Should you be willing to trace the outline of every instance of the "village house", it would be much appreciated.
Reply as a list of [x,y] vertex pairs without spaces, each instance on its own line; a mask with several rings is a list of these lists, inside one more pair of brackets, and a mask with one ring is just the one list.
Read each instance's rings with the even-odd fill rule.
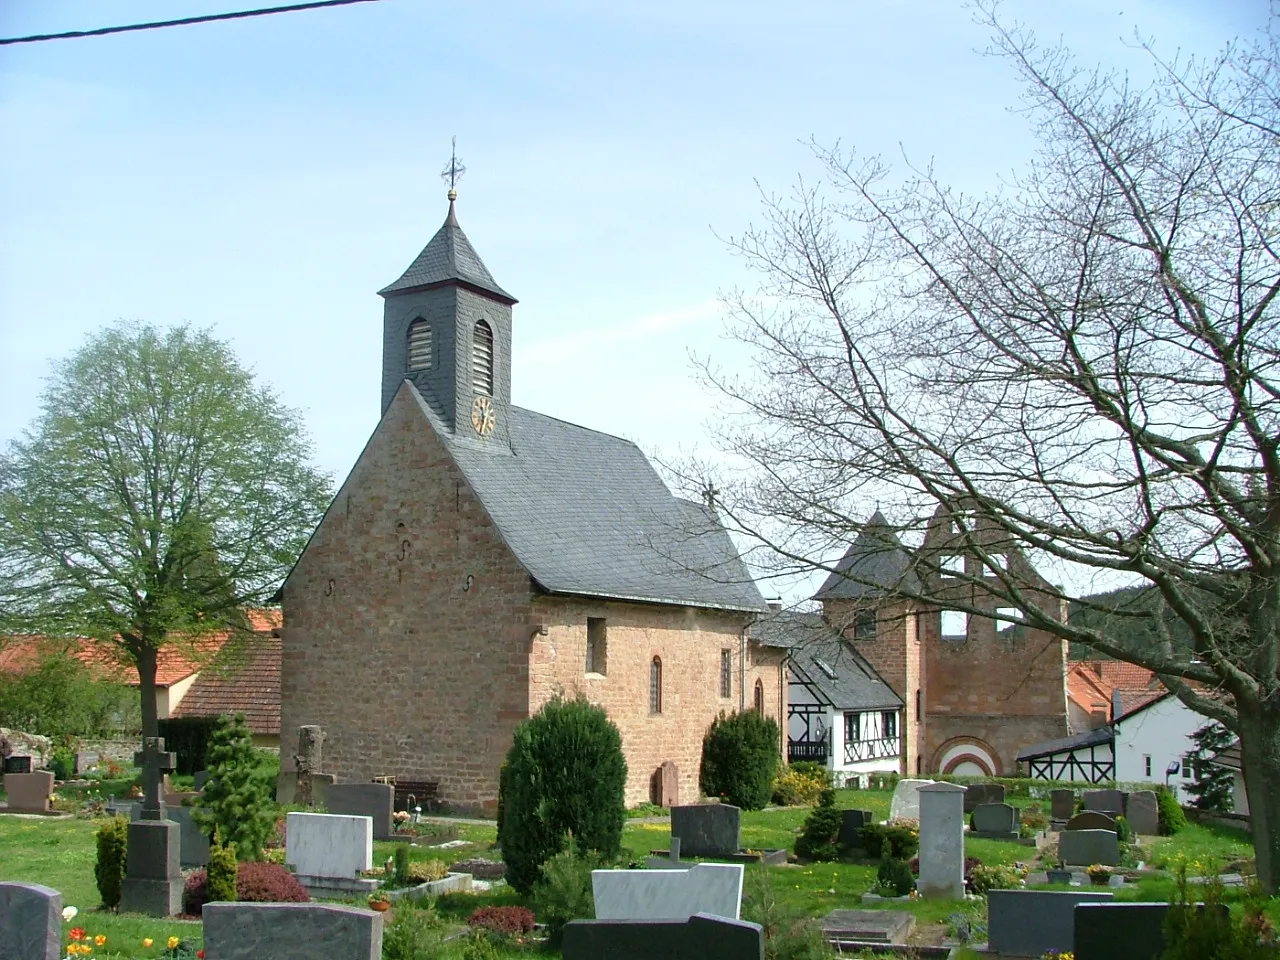
[[752,707],[781,721],[788,714],[783,651],[753,641],[750,625],[767,608],[710,505],[674,498],[636,444],[515,406],[511,399],[512,296],[495,281],[458,224],[452,190],[446,221],[401,277],[384,289],[381,420],[282,589],[281,727],[287,732],[312,723],[324,728],[324,770],[345,781],[390,776],[436,784],[440,800],[464,808],[495,803],[499,771],[516,726],[553,697],[583,695],[602,705],[621,732],[628,769],[626,803],[649,801],[659,767],[674,763],[680,798],[697,798],[702,737],[717,713]]

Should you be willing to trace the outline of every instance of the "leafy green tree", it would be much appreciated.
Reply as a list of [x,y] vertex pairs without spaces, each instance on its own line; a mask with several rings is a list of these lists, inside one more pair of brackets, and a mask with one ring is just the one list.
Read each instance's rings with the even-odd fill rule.
[[167,330],[127,323],[101,332],[54,369],[34,424],[0,459],[0,627],[12,632],[90,637],[111,647],[119,660],[139,672],[142,734],[157,736],[155,689],[157,651],[168,643],[195,645],[202,635],[227,629],[249,636],[243,607],[267,602],[295,561],[330,497],[330,481],[309,465],[310,448],[299,418],[239,365],[227,344],[181,325]]
[[136,694],[123,684],[95,677],[91,670],[65,650],[53,650],[32,669],[20,674],[0,675],[0,725],[64,741],[77,736],[105,736],[118,731],[136,733],[140,728],[139,709]]
[[1233,809],[1234,772],[1210,761],[1235,741],[1234,735],[1218,722],[1212,721],[1199,728],[1192,736],[1197,748],[1190,757],[1196,776],[1195,781],[1183,788],[1194,797],[1194,806],[1201,809],[1228,812]]
[[234,849],[238,860],[260,860],[274,828],[278,811],[273,798],[274,788],[270,765],[253,745],[251,733],[242,714],[236,714],[234,718],[224,715],[220,718],[211,738],[207,756],[209,777],[202,792],[199,805],[193,809],[192,818],[209,837],[220,836],[223,844]]

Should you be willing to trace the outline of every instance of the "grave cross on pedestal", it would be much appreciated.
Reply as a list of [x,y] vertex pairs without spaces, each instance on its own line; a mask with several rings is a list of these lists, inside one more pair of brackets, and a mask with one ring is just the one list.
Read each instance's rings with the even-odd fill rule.
[[165,805],[163,800],[162,785],[164,774],[176,768],[176,754],[164,751],[164,738],[143,738],[143,751],[134,754],[134,763],[141,767],[144,792],[144,798],[141,815],[142,820],[165,820]]

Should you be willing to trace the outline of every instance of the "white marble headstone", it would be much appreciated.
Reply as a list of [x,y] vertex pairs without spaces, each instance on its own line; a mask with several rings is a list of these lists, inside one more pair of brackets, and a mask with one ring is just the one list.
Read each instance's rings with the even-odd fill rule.
[[739,920],[744,868],[741,864],[699,863],[688,869],[644,870],[594,870],[592,876],[596,920],[686,920],[694,914],[701,913],[735,920]]
[[286,862],[302,877],[355,878],[360,872],[372,868],[373,822],[372,817],[289,812],[286,819]]
[[920,787],[935,782],[931,780],[919,779],[900,779],[897,784],[891,801],[890,814],[890,819],[906,818],[919,819],[920,814],[918,792]]

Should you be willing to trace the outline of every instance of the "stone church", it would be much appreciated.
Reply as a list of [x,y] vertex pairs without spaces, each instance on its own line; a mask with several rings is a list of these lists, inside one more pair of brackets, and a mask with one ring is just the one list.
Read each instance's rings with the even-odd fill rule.
[[675,763],[680,798],[696,798],[702,736],[717,713],[751,707],[779,719],[787,716],[784,652],[752,642],[749,627],[766,606],[711,508],[674,497],[635,444],[511,404],[513,297],[497,283],[459,226],[452,189],[445,223],[401,276],[378,293],[384,298],[380,421],[282,589],[281,727],[285,740],[302,724],[325,729],[325,771],[347,781],[383,776],[438,783],[440,799],[456,807],[481,808],[496,801],[499,770],[516,727],[556,694],[583,694],[604,707],[621,732],[628,766],[627,804],[649,800],[656,773],[666,760]]
[[984,586],[1007,577],[1037,606],[1064,620],[1066,611],[1028,560],[993,528],[941,507],[928,523],[921,547],[909,551],[879,511],[872,516],[816,595],[826,620],[837,627],[903,701],[901,773],[1017,776],[1017,752],[1028,745],[1069,735],[1066,642],[1020,621],[1016,610],[999,606]]

